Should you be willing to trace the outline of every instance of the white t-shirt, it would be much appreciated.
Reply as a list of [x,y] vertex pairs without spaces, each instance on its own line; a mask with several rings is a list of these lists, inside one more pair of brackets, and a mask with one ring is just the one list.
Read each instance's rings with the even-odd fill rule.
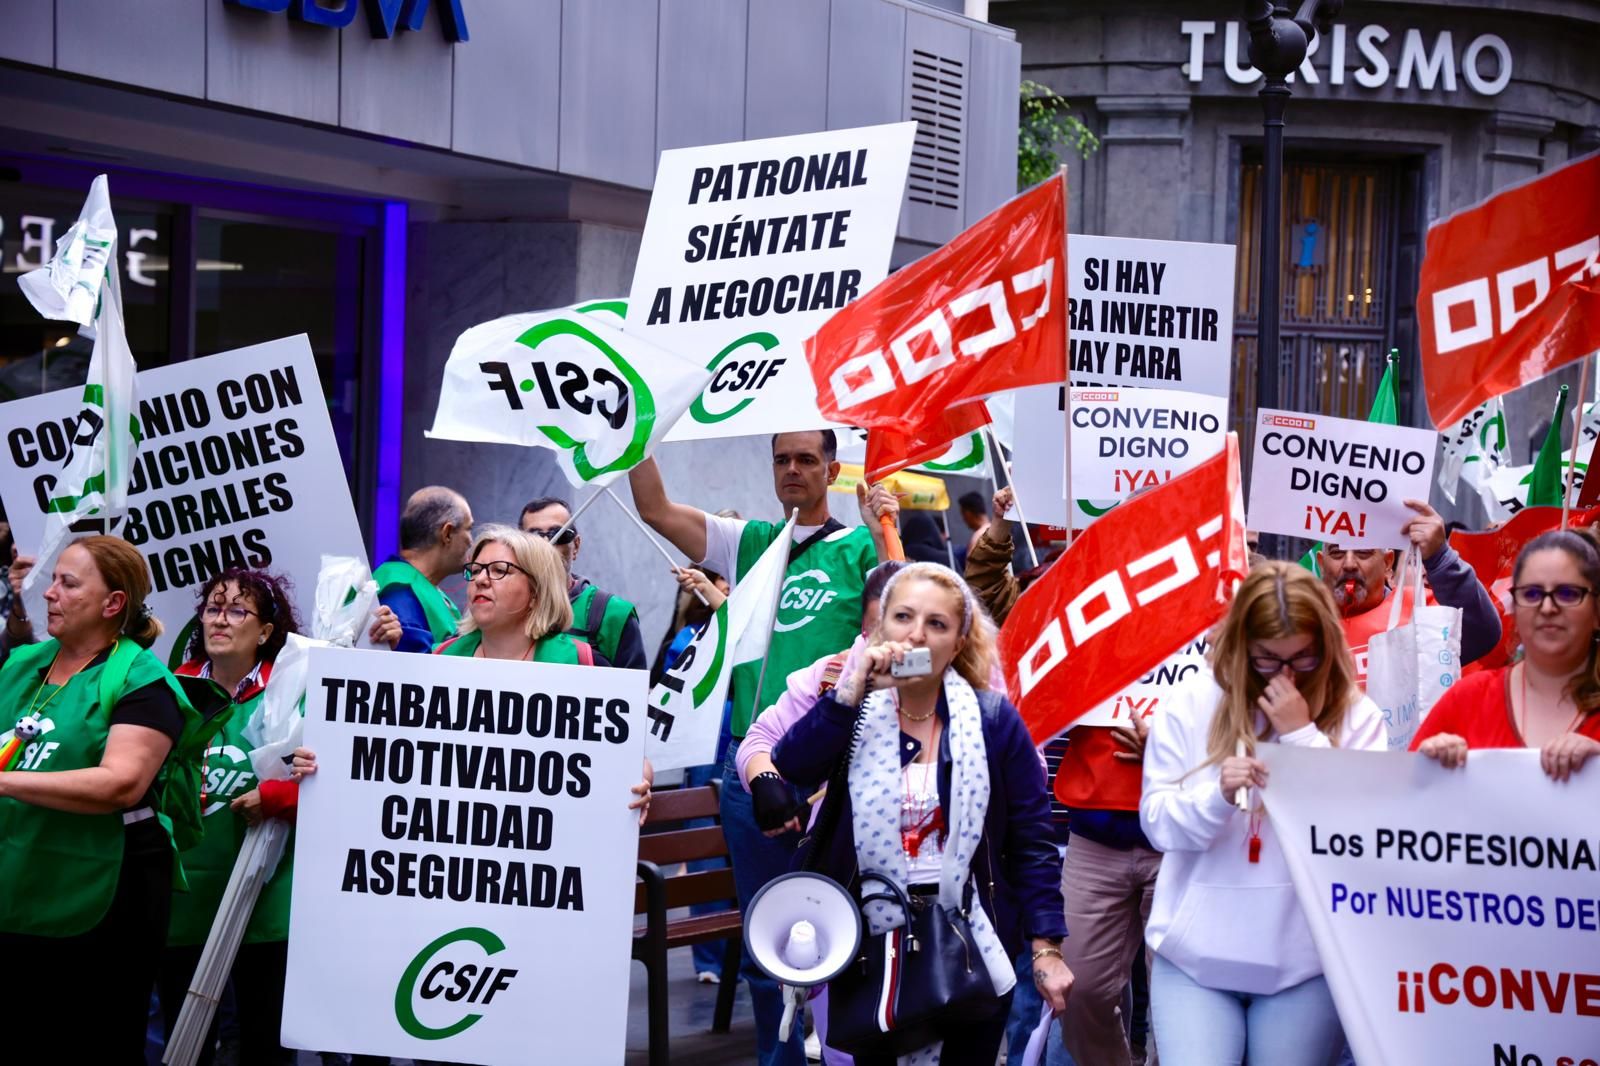
[[[902,769],[902,792],[900,825],[903,841],[911,839],[910,834],[935,823],[940,811],[937,781],[937,762],[909,762]],[[907,852],[907,885],[938,884],[941,875],[944,837],[941,829],[929,828],[922,837],[915,856]]]
[[[706,554],[699,564],[724,577],[732,588],[737,582],[738,558],[740,541],[746,524],[746,520],[729,518],[706,513]],[[815,534],[823,526],[796,524],[793,533],[793,543],[798,544]]]

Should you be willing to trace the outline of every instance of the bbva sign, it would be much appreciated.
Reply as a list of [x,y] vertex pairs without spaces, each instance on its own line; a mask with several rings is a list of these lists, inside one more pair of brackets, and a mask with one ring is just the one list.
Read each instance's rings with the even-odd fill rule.
[[[223,0],[226,5],[272,13],[287,12],[290,18],[313,25],[339,29],[352,24],[360,7],[365,8],[372,37],[392,39],[397,29],[420,30],[431,0]],[[452,42],[469,41],[468,27],[460,0],[440,0],[435,6],[445,39]]]

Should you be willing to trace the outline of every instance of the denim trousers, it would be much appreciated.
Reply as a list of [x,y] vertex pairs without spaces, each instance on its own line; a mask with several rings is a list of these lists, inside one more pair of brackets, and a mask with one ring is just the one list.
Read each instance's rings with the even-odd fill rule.
[[1241,1066],[1248,1055],[1249,1063],[1276,1066],[1335,1066],[1346,1048],[1342,1028],[1325,979],[1321,975],[1273,994],[1250,994],[1206,987],[1158,954],[1153,962],[1151,993],[1155,1031],[1163,1066]]
[[[774,838],[765,837],[755,822],[752,799],[739,777],[736,764],[738,740],[730,744],[724,760],[721,799],[722,826],[730,854],[740,909],[745,912],[754,896],[767,882],[788,871],[801,835],[791,831]],[[805,1066],[804,1026],[798,1017],[785,1044],[780,1046],[777,1037],[784,1005],[779,984],[756,967],[745,952],[739,973],[750,989],[757,1034],[757,1066]]]

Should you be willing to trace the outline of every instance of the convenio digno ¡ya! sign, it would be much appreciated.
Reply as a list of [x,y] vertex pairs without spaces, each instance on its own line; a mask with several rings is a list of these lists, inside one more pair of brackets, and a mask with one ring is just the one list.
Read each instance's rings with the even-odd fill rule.
[[[1426,92],[1456,93],[1462,84],[1480,96],[1493,97],[1508,87],[1513,71],[1512,51],[1502,37],[1488,32],[1458,41],[1453,30],[1441,30],[1429,35],[1413,27],[1397,33],[1379,24],[1368,24],[1356,29],[1335,23],[1326,39],[1320,34],[1311,42],[1307,57],[1290,81],[1335,86],[1350,84],[1373,90],[1392,83],[1396,89],[1416,88]],[[1240,21],[1222,23],[1223,68],[1228,81],[1247,86],[1263,77],[1249,62],[1249,31]],[[1180,25],[1180,33],[1188,38],[1189,50],[1184,69],[1190,83],[1202,83],[1206,72],[1206,44],[1219,30],[1216,20],[1184,20]]]

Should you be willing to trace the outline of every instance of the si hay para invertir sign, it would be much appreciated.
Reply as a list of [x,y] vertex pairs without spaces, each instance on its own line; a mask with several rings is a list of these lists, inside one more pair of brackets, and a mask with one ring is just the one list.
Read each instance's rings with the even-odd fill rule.
[[907,123],[662,151],[628,304],[626,329],[711,371],[712,380],[667,437],[673,441],[814,429],[828,424],[819,411],[802,344],[828,317],[887,276],[916,125]]
[[318,753],[320,770],[301,785],[282,1040],[291,1047],[473,1063],[621,1062],[624,1057],[638,816],[625,807],[642,768],[646,677],[641,671],[317,648],[310,653],[304,743]]
[[1068,242],[1071,381],[1075,385],[1135,385],[1227,396],[1231,383],[1233,302],[1236,254],[1232,245],[1150,240],[1073,234]]
[[[140,372],[137,376],[142,443],[134,463],[126,514],[109,531],[130,541],[147,560],[153,580],[150,608],[167,626],[153,648],[158,656],[181,655],[188,640],[198,586],[218,572],[235,566],[265,569],[295,578],[294,599],[302,617],[311,618],[322,554],[367,558],[312,352],[303,335]],[[6,461],[0,464],[0,491],[19,546],[36,545],[44,527],[44,502],[70,462],[83,400],[81,389],[70,389],[0,404],[0,440],[4,440]]]
[[1252,529],[1329,542],[1348,548],[1398,548],[1410,543],[1401,530],[1415,514],[1403,504],[1404,499],[1428,500],[1437,436],[1433,431],[1264,408],[1258,413],[1250,489],[1249,524]]
[[1272,775],[1262,795],[1271,823],[1267,841],[1281,846],[1354,1058],[1363,1066],[1579,1066],[1600,1060],[1600,966],[1596,966],[1600,915],[1594,811],[1600,802],[1600,775],[1592,762],[1558,785],[1541,771],[1537,751],[1475,750],[1462,769],[1447,770],[1419,755],[1332,750],[1263,743],[1256,751]]

